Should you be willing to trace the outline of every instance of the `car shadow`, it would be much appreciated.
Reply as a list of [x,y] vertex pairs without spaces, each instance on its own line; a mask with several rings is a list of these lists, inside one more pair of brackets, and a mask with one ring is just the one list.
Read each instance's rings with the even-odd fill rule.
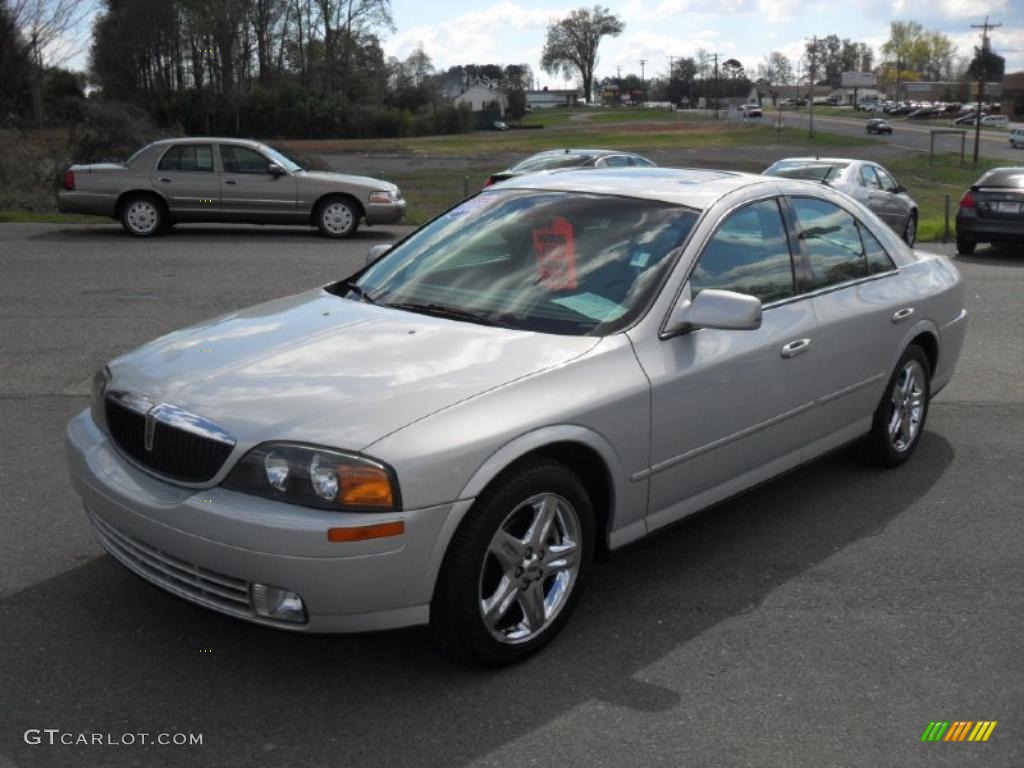
[[986,247],[979,247],[972,255],[956,254],[956,260],[979,265],[989,266],[1024,267],[1024,245],[1015,245],[999,244]]
[[118,223],[71,226],[59,230],[36,235],[33,239],[61,240],[82,239],[113,239],[143,243],[153,242],[226,241],[277,239],[298,242],[318,241],[323,243],[366,242],[389,242],[403,236],[407,227],[398,230],[386,227],[361,227],[349,238],[337,240],[322,237],[315,228],[299,226],[273,225],[229,225],[187,224],[177,225],[150,239],[131,237]]
[[[268,629],[223,617],[172,597],[132,576],[107,556],[25,590],[0,603],[0,679],[4,680],[6,724],[19,745],[11,757],[30,766],[58,747],[26,747],[19,736],[26,728],[59,727],[65,731],[179,730],[205,733],[206,756],[217,750],[216,765],[321,765],[330,753],[347,765],[371,766],[403,763],[460,766],[530,733],[593,698],[638,711],[664,711],[679,703],[678,693],[642,679],[643,670],[725,620],[756,609],[772,592],[849,546],[880,531],[929,491],[953,460],[953,447],[940,435],[926,431],[910,464],[892,472],[865,467],[848,447],[685,522],[600,564],[577,610],[562,635],[537,656],[515,667],[494,671],[465,667],[445,657],[417,629],[352,636],[311,636]],[[76,766],[109,766],[132,758],[153,766],[179,750],[102,748],[75,749]]]

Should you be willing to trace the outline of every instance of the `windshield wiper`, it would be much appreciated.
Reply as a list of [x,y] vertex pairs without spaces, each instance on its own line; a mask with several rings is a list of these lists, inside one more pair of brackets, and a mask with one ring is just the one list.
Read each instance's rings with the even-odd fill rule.
[[370,296],[368,292],[355,282],[346,280],[341,282],[339,285],[348,291],[357,295],[362,300],[367,303],[376,304],[376,300]]
[[431,303],[402,302],[384,304],[389,307],[427,315],[467,321],[485,325],[507,328],[514,328],[515,326],[491,316],[481,314],[467,310]]

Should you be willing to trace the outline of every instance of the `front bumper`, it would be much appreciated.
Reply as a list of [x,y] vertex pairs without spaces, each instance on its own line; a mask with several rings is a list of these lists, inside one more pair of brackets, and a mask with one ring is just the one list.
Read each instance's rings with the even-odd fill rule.
[[372,203],[367,203],[364,205],[365,211],[365,217],[367,225],[384,225],[395,224],[401,221],[404,216],[407,205],[405,199],[400,199],[391,203],[384,204]]
[[[200,489],[184,488],[156,479],[126,463],[86,410],[68,423],[66,442],[71,477],[102,545],[116,559],[138,575],[176,595],[225,614],[276,627],[311,632],[344,632],[377,630],[426,623],[442,546],[439,535],[450,514],[459,514],[469,501],[395,513],[352,514],[313,510],[216,488]],[[257,582],[291,590],[302,596],[308,616],[308,622],[299,624],[256,616],[249,593],[250,585]],[[357,542],[328,543],[326,528],[400,520],[406,524],[402,536]]]

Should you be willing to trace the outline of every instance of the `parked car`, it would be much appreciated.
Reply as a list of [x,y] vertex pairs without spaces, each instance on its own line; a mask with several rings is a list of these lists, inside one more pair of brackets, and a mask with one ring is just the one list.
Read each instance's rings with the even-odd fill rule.
[[999,114],[993,114],[982,117],[981,121],[981,125],[987,127],[1007,127],[1009,124],[1009,120],[1008,116]]
[[484,183],[485,188],[492,185],[521,175],[543,171],[558,170],[573,168],[638,167],[654,167],[655,163],[638,154],[616,150],[588,149],[567,149],[544,151],[528,157],[509,168],[491,175]]
[[888,134],[892,134],[893,130],[891,125],[887,120],[880,118],[871,118],[866,123],[866,132],[870,134],[872,133],[879,134],[885,133]]
[[915,245],[919,217],[917,204],[902,185],[898,184],[892,175],[879,164],[868,161],[837,158],[806,158],[782,159],[765,170],[763,174],[785,177],[820,181],[842,191],[867,207],[904,239],[909,246]]
[[967,325],[963,285],[951,260],[911,250],[862,205],[824,184],[718,171],[626,168],[526,176],[483,192],[424,226],[347,279],[172,333],[113,360],[95,376],[92,405],[68,423],[67,444],[72,479],[101,545],[125,567],[171,593],[221,613],[277,628],[309,632],[362,631],[428,623],[454,652],[489,665],[512,663],[537,651],[563,627],[587,582],[595,552],[618,547],[862,437],[867,458],[891,468],[910,458],[921,438],[931,398],[951,380]]
[[1024,167],[1000,167],[991,170],[980,176],[961,198],[956,218],[956,234],[958,251],[963,254],[972,254],[978,243],[1003,243],[1015,245],[1019,251],[1024,243]]
[[907,114],[907,118],[911,120],[930,119],[934,119],[942,115],[942,111],[940,108],[932,107],[921,107]]
[[[964,124],[974,125],[977,119],[977,111],[964,114],[954,120],[954,124],[959,125],[966,125]],[[982,112],[982,117],[983,121],[987,113]]]
[[505,131],[509,129],[509,127],[507,123],[503,121],[494,121],[492,124],[492,129],[498,131]]
[[406,204],[396,184],[367,177],[306,170],[282,153],[260,142],[227,138],[193,138],[156,141],[139,150],[127,162],[72,166],[63,174],[63,188],[58,195],[58,207],[61,212],[108,216],[120,220],[127,231],[138,238],[157,235],[170,224],[184,222],[228,222],[316,226],[326,237],[343,238],[354,234],[362,220],[368,225],[397,223],[404,215]]
[[763,114],[762,108],[756,104],[744,104],[740,106],[740,112],[743,117],[748,118],[761,118]]
[[1014,148],[1024,147],[1024,128],[1013,128],[1009,134],[1009,142],[1011,147]]

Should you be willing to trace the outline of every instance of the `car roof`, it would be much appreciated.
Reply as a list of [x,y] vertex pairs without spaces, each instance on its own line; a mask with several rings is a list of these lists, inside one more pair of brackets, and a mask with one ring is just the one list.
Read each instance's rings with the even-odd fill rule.
[[867,162],[869,161],[856,160],[851,158],[822,157],[788,157],[775,161],[773,165],[777,163],[788,162],[819,163],[823,164],[836,163],[844,163]]
[[593,193],[663,201],[702,210],[730,192],[757,184],[770,185],[776,181],[770,177],[738,172],[706,169],[633,168],[616,168],[583,171],[569,170],[524,175],[504,182],[495,191],[510,189],[528,189]]
[[565,148],[561,149],[548,150],[537,153],[531,157],[542,156],[573,155],[598,156],[611,155],[621,155],[634,156],[638,153],[622,150],[583,148]]
[[974,186],[994,186],[1016,188],[1024,188],[1024,167],[1017,166],[1015,167],[1000,167],[989,170],[978,179]]
[[266,146],[261,142],[249,139],[226,137],[179,137],[162,139],[152,142],[152,146],[158,146],[170,144],[180,144],[209,143],[214,142],[239,144],[254,147]]

